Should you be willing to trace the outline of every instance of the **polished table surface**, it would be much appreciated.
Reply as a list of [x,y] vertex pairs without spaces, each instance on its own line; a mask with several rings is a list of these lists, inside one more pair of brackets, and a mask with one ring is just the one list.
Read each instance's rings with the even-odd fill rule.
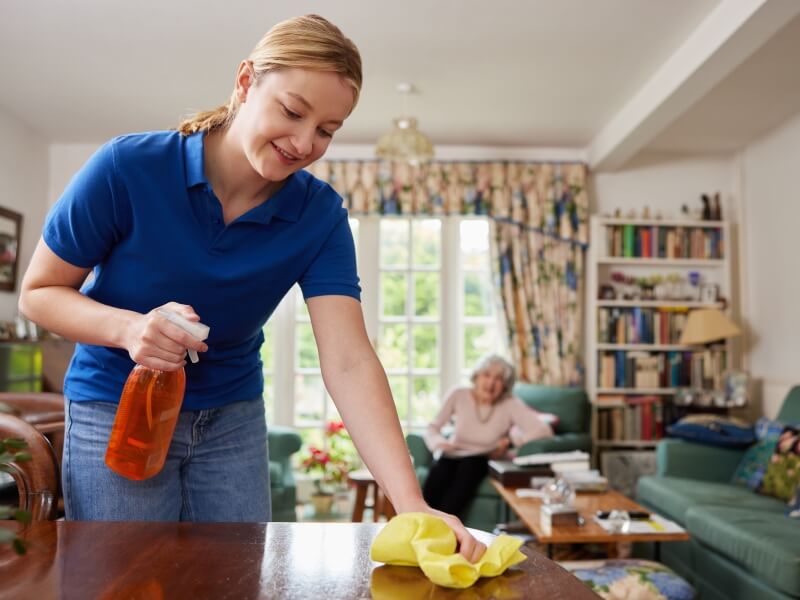
[[[429,582],[418,568],[380,565],[369,560],[369,547],[382,524],[318,523],[220,524],[119,522],[56,522],[35,523],[24,535],[28,543],[28,553],[18,557],[5,547],[0,552],[0,598],[47,600],[51,598],[171,600],[176,599],[251,599],[256,598],[307,599],[373,598],[377,600],[449,599],[480,599],[484,598],[574,600],[597,598],[584,584],[541,554],[523,548],[529,559],[498,577],[480,579],[471,589],[457,590],[438,587]],[[490,534],[475,532],[484,541],[491,541]]]

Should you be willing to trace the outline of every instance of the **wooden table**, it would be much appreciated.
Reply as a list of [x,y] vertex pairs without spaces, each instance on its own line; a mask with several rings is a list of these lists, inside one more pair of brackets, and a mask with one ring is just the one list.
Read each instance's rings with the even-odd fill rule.
[[352,517],[352,521],[357,523],[362,521],[368,495],[371,494],[372,498],[373,516],[373,521],[378,522],[381,516],[391,519],[396,513],[391,503],[378,485],[371,473],[366,469],[359,469],[348,474],[348,480],[355,486],[356,492],[353,508]]
[[[418,568],[381,566],[368,559],[371,541],[383,525],[343,523],[277,523],[262,524],[45,521],[33,525],[24,536],[30,546],[27,555],[16,556],[7,548],[0,549],[0,598],[19,600],[136,598],[150,600],[279,598],[283,600],[320,598],[341,599],[482,598],[576,600],[598,598],[585,585],[553,561],[534,551],[523,549],[529,559],[496,578],[481,579],[471,588],[461,591],[441,588],[430,583]],[[491,535],[475,531],[487,543]]]
[[673,533],[658,532],[642,534],[608,533],[592,518],[597,511],[622,510],[652,512],[616,491],[611,490],[604,492],[580,493],[576,494],[575,506],[584,520],[584,525],[555,526],[546,529],[541,522],[540,513],[542,502],[540,498],[518,497],[514,488],[507,488],[494,479],[490,479],[491,483],[516,514],[536,537],[538,542],[547,545],[548,555],[552,557],[552,545],[563,543],[604,543],[615,544],[621,542],[654,542],[657,561],[661,542],[670,541],[686,541],[691,538],[687,532]]

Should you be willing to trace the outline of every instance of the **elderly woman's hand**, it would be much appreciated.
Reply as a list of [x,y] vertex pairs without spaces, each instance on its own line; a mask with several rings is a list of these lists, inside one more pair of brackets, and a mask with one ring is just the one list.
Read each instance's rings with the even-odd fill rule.
[[503,458],[506,454],[511,444],[510,439],[506,436],[505,436],[499,440],[495,448],[489,455],[489,459],[499,459]]

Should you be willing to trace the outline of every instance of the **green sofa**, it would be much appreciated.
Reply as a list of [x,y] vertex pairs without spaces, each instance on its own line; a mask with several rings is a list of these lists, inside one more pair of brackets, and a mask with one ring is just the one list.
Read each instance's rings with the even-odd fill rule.
[[[556,414],[559,418],[554,437],[530,442],[519,448],[518,455],[576,450],[591,451],[591,440],[589,429],[590,410],[587,397],[583,388],[572,388],[523,383],[517,383],[514,388],[513,393],[531,407],[541,412]],[[491,532],[497,524],[509,520],[508,508],[486,478],[479,487],[476,496],[460,517],[467,526]],[[424,484],[433,458],[425,443],[422,435],[417,433],[409,433],[406,438],[420,485]]]
[[291,428],[275,426],[269,426],[268,431],[268,441],[271,502],[272,502],[272,521],[291,522],[296,520],[296,486],[291,463],[291,456],[301,448],[302,442],[300,435]]
[[[784,600],[800,598],[800,521],[786,516],[786,503],[775,498],[754,493],[745,487],[729,483],[745,451],[696,444],[674,439],[664,439],[657,445],[657,475],[640,478],[637,485],[637,502],[681,524],[693,538],[688,542],[661,544],[661,561],[692,582],[703,600]],[[789,392],[776,419],[787,424],[800,423],[800,385]]]

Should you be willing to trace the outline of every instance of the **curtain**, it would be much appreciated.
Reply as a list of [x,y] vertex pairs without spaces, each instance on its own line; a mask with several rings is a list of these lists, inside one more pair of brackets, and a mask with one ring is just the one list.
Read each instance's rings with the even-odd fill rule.
[[350,213],[356,215],[485,215],[491,220],[492,268],[505,317],[512,356],[522,380],[555,385],[577,385],[582,383],[584,369],[581,364],[584,261],[588,238],[588,200],[586,192],[587,167],[581,163],[459,162],[436,162],[419,166],[375,161],[320,161],[308,168],[314,175],[330,183],[342,197]]

